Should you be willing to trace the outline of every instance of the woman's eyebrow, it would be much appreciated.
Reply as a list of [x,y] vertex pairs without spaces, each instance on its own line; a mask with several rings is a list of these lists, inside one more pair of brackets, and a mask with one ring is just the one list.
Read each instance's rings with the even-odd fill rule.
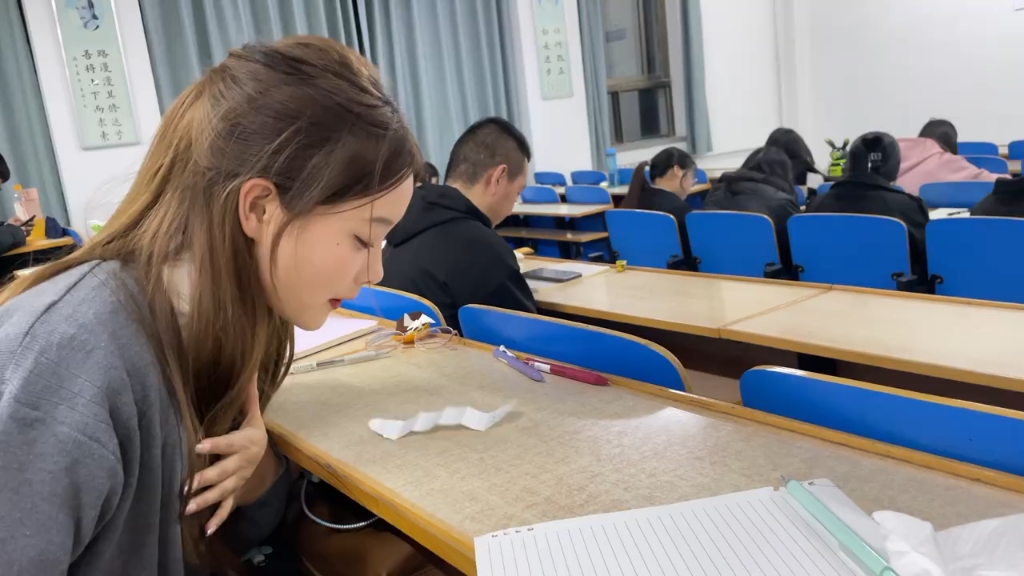
[[371,222],[387,226],[392,226],[395,222],[388,218],[381,216],[374,216],[371,220]]

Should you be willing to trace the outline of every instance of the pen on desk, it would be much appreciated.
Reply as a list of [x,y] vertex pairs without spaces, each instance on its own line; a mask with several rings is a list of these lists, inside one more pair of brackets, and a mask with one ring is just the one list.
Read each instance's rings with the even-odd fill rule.
[[289,370],[289,374],[299,374],[334,367],[355,364],[374,360],[383,356],[390,351],[365,351],[333,359],[312,362],[294,365]]
[[569,366],[562,365],[532,358],[524,358],[522,362],[542,372],[593,385],[602,386],[610,385],[610,381],[600,374],[593,372]]
[[495,348],[492,354],[495,358],[524,375],[533,380],[539,382],[546,382],[540,371],[535,368],[528,365],[518,359],[504,348],[504,346],[500,346]]

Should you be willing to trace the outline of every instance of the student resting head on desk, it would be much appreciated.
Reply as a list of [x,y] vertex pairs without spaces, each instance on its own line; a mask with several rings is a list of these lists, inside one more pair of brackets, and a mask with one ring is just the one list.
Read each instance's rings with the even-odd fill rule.
[[[669,147],[659,152],[648,162],[640,162],[634,170],[627,194],[619,208],[657,211],[672,215],[676,219],[684,256],[688,261],[691,257],[691,250],[686,230],[685,216],[692,210],[685,200],[692,190],[697,164],[687,152],[675,147]],[[650,168],[650,184],[644,172],[649,164]]]
[[101,232],[78,251],[14,282],[0,294],[0,509],[7,520],[0,527],[0,553],[6,574],[201,574],[241,555],[273,529],[283,514],[290,479],[269,441],[259,413],[286,377],[295,329],[317,330],[342,299],[354,297],[362,285],[381,278],[381,241],[406,210],[423,160],[396,103],[386,93],[374,68],[356,52],[329,38],[297,35],[270,45],[247,45],[234,51],[181,94],[165,114],[129,192]]
[[816,167],[812,153],[803,138],[793,129],[780,127],[774,130],[769,136],[765,143],[765,147],[773,147],[782,150],[790,160],[792,172],[792,180],[795,185],[806,186],[808,174],[821,174]]
[[505,119],[493,117],[478,121],[468,128],[454,144],[447,167],[445,185],[424,184],[417,190],[405,216],[387,237],[382,286],[417,294],[436,305],[449,326],[459,329],[458,310],[469,303],[536,313],[536,305],[531,291],[520,271],[514,252],[492,228],[509,216],[520,193],[525,186],[531,153],[529,145],[521,132]]
[[901,154],[901,162],[896,184],[901,187],[909,194],[917,196],[922,185],[933,182],[966,181],[976,180],[983,181],[995,181],[999,176],[972,165],[965,157],[958,155],[958,134],[954,125],[947,120],[933,119],[924,125],[917,138],[902,138],[898,140]]
[[925,242],[925,227],[929,220],[928,209],[919,197],[910,195],[894,187],[893,183],[899,171],[900,163],[900,147],[891,135],[881,132],[871,132],[861,136],[850,146],[846,177],[835,183],[827,194],[816,197],[807,208],[807,213],[847,213],[886,216],[901,220],[908,230],[912,272],[920,278],[927,278]]
[[723,174],[718,183],[708,194],[704,204],[705,210],[723,210],[758,213],[768,216],[773,222],[782,265],[789,269],[791,261],[786,223],[791,216],[800,212],[792,179],[791,163],[784,151],[773,147],[766,147],[755,150],[746,160],[740,170]]

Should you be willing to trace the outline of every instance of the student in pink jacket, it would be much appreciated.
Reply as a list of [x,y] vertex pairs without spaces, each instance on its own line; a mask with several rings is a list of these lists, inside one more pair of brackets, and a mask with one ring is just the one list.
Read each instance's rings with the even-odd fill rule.
[[946,120],[930,120],[922,129],[918,138],[903,138],[898,140],[902,159],[896,184],[912,195],[918,195],[921,185],[933,182],[960,181],[972,180],[995,181],[999,176],[978,168],[957,153],[958,134],[953,124]]

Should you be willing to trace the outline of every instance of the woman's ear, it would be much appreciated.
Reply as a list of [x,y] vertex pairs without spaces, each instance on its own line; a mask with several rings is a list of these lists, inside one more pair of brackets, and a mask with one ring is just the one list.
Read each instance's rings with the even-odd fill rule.
[[261,178],[254,178],[243,183],[239,191],[238,205],[239,213],[239,220],[244,233],[253,240],[263,240],[269,238],[272,222],[280,209],[279,199],[276,186],[268,180]]

